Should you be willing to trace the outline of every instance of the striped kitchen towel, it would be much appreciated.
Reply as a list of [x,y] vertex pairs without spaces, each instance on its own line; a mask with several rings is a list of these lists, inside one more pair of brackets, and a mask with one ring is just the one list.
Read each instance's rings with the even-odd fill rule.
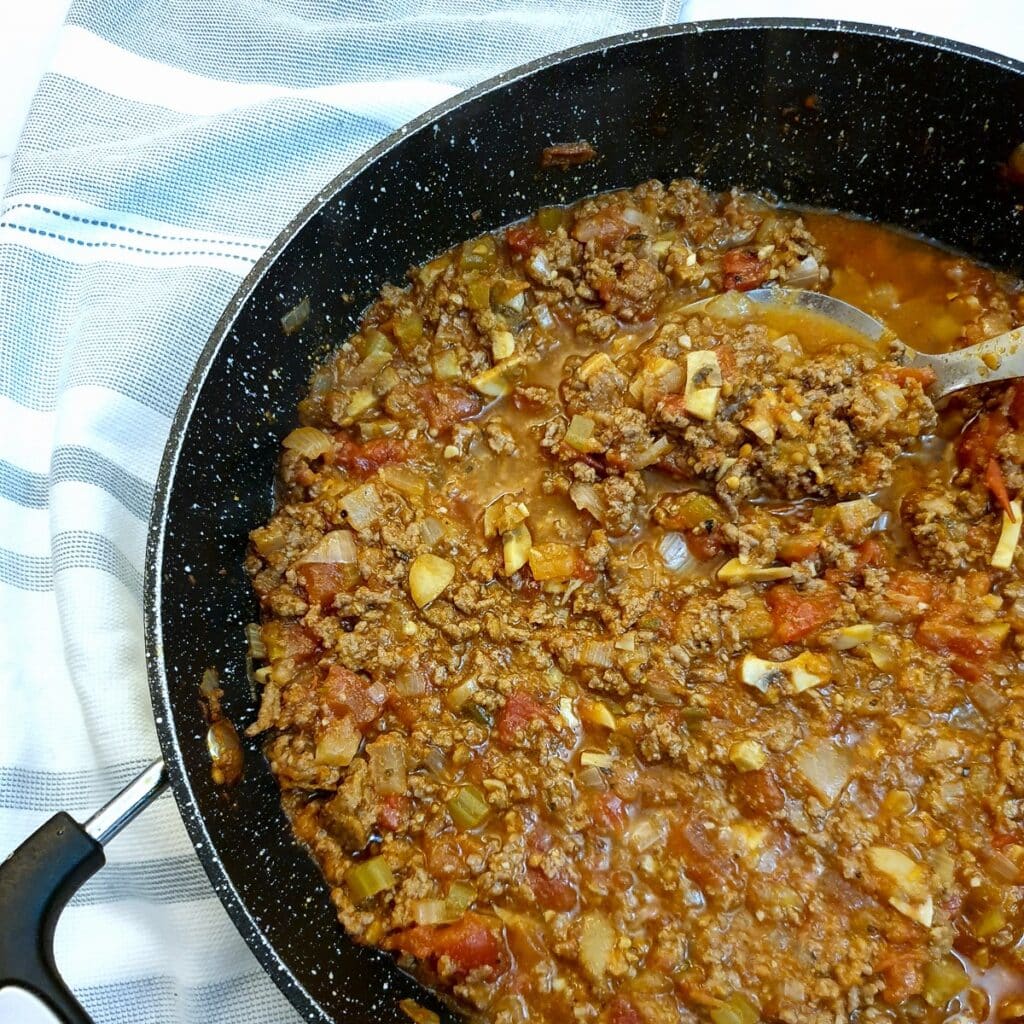
[[[143,658],[141,595],[147,517],[160,456],[179,397],[217,316],[262,251],[303,203],[359,153],[426,107],[499,70],[578,42],[675,18],[679,3],[665,0],[376,0],[75,0],[30,112],[0,207],[0,786],[0,857],[58,808],[84,819],[157,754]],[[65,913],[57,935],[57,958],[66,978],[97,1022],[283,1023],[298,1019],[243,945],[206,880],[169,796],[163,798],[108,848],[109,866],[85,886]]]

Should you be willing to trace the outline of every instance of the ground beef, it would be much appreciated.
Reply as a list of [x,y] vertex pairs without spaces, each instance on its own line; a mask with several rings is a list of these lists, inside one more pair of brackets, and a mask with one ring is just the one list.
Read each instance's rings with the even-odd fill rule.
[[990,1019],[976,986],[991,984],[994,1019],[1017,1019],[1024,906],[1024,685],[1024,594],[1017,551],[1006,570],[989,563],[1024,483],[1024,388],[991,385],[933,408],[925,377],[901,365],[899,353],[820,324],[744,308],[743,291],[770,283],[828,289],[900,324],[906,343],[963,344],[1024,320],[1020,285],[945,252],[836,215],[799,214],[737,191],[716,195],[688,179],[599,196],[472,240],[412,271],[408,288],[385,287],[353,337],[316,373],[282,457],[278,509],[253,535],[246,565],[263,612],[262,642],[252,650],[263,703],[249,733],[261,734],[295,831],[322,869],[341,924],[357,941],[386,948],[485,1022],[578,1020],[606,1024],[888,1024]]

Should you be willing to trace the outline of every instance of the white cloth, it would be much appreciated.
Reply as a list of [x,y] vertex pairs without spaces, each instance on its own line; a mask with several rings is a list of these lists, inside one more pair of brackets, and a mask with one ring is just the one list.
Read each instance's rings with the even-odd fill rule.
[[[676,7],[661,0],[510,0],[378,0],[75,0],[54,46],[18,144],[0,211],[0,805],[0,856],[60,808],[83,820],[158,753],[143,659],[141,597],[147,516],[162,449],[181,391],[218,315],[261,252],[304,202],[366,148],[427,107],[504,68],[588,39],[670,20]],[[164,797],[108,847],[108,865],[71,901],[58,929],[55,954],[65,978],[97,1022],[286,1024],[298,1018],[239,938],[204,875],[170,797]]]
[[[0,209],[0,798],[0,855],[59,808],[85,818],[158,753],[145,681],[140,597],[148,510],[162,447],[181,391],[219,313],[262,250],[305,200],[369,145],[423,109],[498,70],[587,39],[677,18],[676,0],[509,0],[376,0],[75,0],[59,37],[37,49],[49,57],[19,142]],[[108,867],[85,886],[65,913],[56,937],[62,973],[98,1022],[286,1024],[298,1018],[243,945],[204,876],[170,798],[164,797],[108,848]],[[712,18],[726,13],[873,17],[954,35],[1024,57],[1016,0],[977,2],[967,10],[931,4],[781,3],[691,1],[686,15]]]

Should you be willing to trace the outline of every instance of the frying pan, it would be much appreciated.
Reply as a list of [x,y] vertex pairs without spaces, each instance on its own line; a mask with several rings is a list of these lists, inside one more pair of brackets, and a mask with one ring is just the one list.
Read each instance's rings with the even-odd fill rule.
[[[656,177],[696,176],[715,189],[735,184],[771,191],[785,201],[844,209],[925,234],[1016,273],[1024,258],[1024,192],[1003,167],[1012,150],[1024,140],[1024,64],[948,41],[890,29],[826,22],[757,20],[699,23],[622,36],[566,51],[495,78],[422,116],[375,147],[314,197],[246,278],[205,347],[173,424],[156,488],[148,546],[145,609],[149,680],[163,758],[83,828],[64,814],[49,821],[0,868],[0,986],[15,982],[35,993],[68,1024],[88,1024],[88,1017],[61,981],[52,958],[52,929],[68,896],[103,863],[102,845],[169,781],[198,854],[230,915],[262,964],[307,1021],[405,1022],[396,1001],[409,996],[455,1020],[386,955],[350,944],[337,924],[318,870],[292,837],[279,805],[278,788],[256,744],[248,742],[243,780],[228,792],[212,784],[198,686],[205,667],[220,670],[227,714],[241,726],[254,718],[256,700],[245,675],[243,626],[258,614],[242,564],[248,531],[270,515],[279,440],[292,426],[313,365],[349,334],[380,285],[465,238],[525,216],[536,208]],[[591,140],[600,157],[569,171],[541,171],[538,156],[546,144],[577,139]],[[312,313],[299,334],[284,336],[280,316],[308,295]]]

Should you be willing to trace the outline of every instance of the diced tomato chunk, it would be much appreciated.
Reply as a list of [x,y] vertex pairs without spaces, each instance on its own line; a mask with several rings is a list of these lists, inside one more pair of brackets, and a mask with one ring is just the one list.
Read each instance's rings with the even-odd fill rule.
[[438,433],[448,429],[456,423],[470,419],[481,411],[482,406],[480,398],[474,393],[458,385],[444,384],[424,384],[414,389],[412,393],[414,404],[426,418],[431,428]]
[[735,350],[730,344],[722,344],[713,349],[717,356],[721,374],[724,380],[728,380],[735,375],[737,366]]
[[621,209],[615,206],[606,206],[590,216],[577,220],[572,229],[572,234],[575,239],[583,243],[593,241],[604,247],[613,247],[639,228],[624,219]]
[[957,442],[957,456],[959,467],[979,474],[984,472],[993,456],[998,442],[1010,429],[1009,419],[1000,409],[982,413],[973,420],[963,432]]
[[669,852],[682,857],[684,869],[690,878],[709,893],[725,888],[735,876],[735,865],[728,854],[717,846],[713,836],[699,820],[687,820],[675,826],[670,832],[668,844]]
[[809,636],[831,619],[839,607],[839,593],[830,585],[818,590],[803,592],[797,590],[791,583],[777,584],[766,592],[765,598],[772,616],[774,628],[774,638],[781,643],[791,643]]
[[935,580],[926,573],[914,570],[901,570],[893,575],[886,595],[890,601],[916,609],[921,605],[929,606],[934,599]]
[[443,834],[432,839],[428,838],[425,842],[426,866],[429,872],[435,876],[445,878],[460,876],[465,873],[467,859],[482,852],[482,846],[478,837],[467,834]]
[[1007,627],[999,622],[982,624],[971,622],[966,613],[966,609],[958,605],[946,605],[920,622],[915,635],[918,642],[929,649],[941,654],[952,655],[975,661],[986,661],[1001,648],[1007,634]]
[[983,480],[999,506],[1011,519],[1015,521],[1015,516],[1011,507],[1004,476],[997,460],[990,457]]
[[889,561],[888,551],[883,543],[875,537],[870,537],[856,547],[857,555],[857,568],[872,567],[879,567],[887,565]]
[[261,631],[263,640],[268,652],[269,658],[274,661],[291,657],[297,661],[306,661],[313,657],[318,649],[317,640],[299,623],[274,620],[264,624]]
[[593,809],[594,821],[616,833],[622,831],[628,820],[628,809],[624,801],[617,794],[610,792],[605,792],[595,799]]
[[778,555],[783,561],[790,562],[801,561],[813,557],[817,552],[824,538],[822,531],[814,530],[786,537],[778,544]]
[[892,365],[885,365],[878,371],[879,375],[902,386],[913,381],[918,382],[925,391],[935,382],[936,376],[932,369],[925,367],[908,367]]
[[895,950],[879,963],[876,970],[884,982],[884,999],[890,1005],[899,1005],[922,990],[923,986],[922,968],[924,955],[920,950],[903,951]]
[[515,693],[507,700],[498,717],[496,725],[497,739],[505,745],[511,747],[515,742],[517,737],[529,723],[536,719],[546,719],[548,710],[534,698],[526,693]]
[[334,448],[333,463],[361,477],[367,477],[375,473],[384,465],[406,461],[408,454],[408,446],[404,440],[395,438],[384,437],[362,442],[358,442],[343,437]]
[[715,527],[712,531],[708,532],[699,528],[686,533],[685,538],[687,546],[693,557],[701,561],[706,561],[721,553],[724,547],[724,536],[719,528]]
[[375,686],[363,677],[340,665],[332,665],[320,688],[320,696],[322,704],[327,712],[337,715],[350,714],[360,726],[368,725],[380,715],[383,704],[387,697],[386,691]]
[[534,869],[528,869],[528,876],[529,885],[537,902],[541,907],[559,912],[567,912],[575,907],[578,899],[576,890],[574,885],[565,879],[557,877],[549,878],[541,871]]
[[333,563],[305,563],[297,568],[296,572],[306,590],[310,603],[322,606],[330,605],[338,593],[348,588],[353,579],[352,566]]
[[785,805],[785,795],[770,767],[738,774],[732,782],[733,797],[740,810],[748,817],[770,816],[782,810]]
[[766,262],[759,259],[756,254],[747,251],[734,249],[727,252],[723,258],[723,287],[727,290],[749,291],[757,287],[766,279],[770,267]]
[[506,229],[505,237],[506,243],[511,250],[522,255],[529,255],[534,248],[542,245],[546,237],[545,233],[539,226],[532,224],[518,224]]
[[410,802],[408,797],[398,794],[388,794],[381,798],[381,802],[377,817],[378,825],[383,829],[393,832],[398,831],[408,816],[410,807]]
[[608,1024],[643,1024],[643,1019],[633,1005],[623,997],[617,995],[610,1004],[608,1011]]
[[503,947],[500,937],[501,924],[496,920],[469,911],[453,924],[441,926],[415,926],[392,936],[385,942],[386,948],[396,949],[425,961],[435,961],[447,956],[454,964],[458,974],[464,975],[479,967],[498,968],[504,959]]

